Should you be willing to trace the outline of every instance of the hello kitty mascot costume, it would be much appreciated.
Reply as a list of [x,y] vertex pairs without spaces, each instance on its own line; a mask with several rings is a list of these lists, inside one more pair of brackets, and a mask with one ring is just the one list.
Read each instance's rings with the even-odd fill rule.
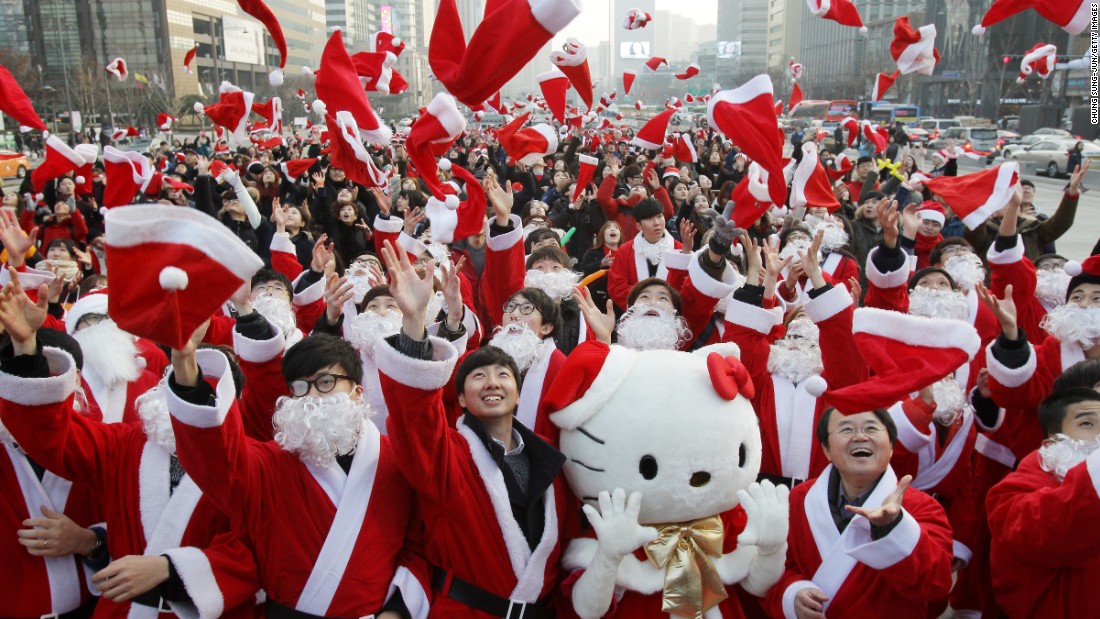
[[639,351],[590,341],[573,350],[546,398],[551,421],[561,428],[560,449],[566,455],[565,474],[591,525],[591,537],[574,538],[563,552],[563,568],[573,572],[563,585],[580,619],[611,617],[638,619],[731,619],[744,617],[732,585],[739,584],[750,593],[762,596],[783,574],[788,526],[788,488],[755,483],[761,460],[761,443],[756,416],[751,406],[752,383],[732,344],[722,344],[690,353],[674,351]]

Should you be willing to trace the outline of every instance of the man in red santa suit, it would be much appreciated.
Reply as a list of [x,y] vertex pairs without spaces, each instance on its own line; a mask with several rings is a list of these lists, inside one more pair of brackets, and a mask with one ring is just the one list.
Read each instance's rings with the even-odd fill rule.
[[[424,554],[435,569],[432,581],[435,592],[432,617],[481,619],[491,617],[551,618],[555,615],[547,598],[557,590],[562,516],[570,512],[568,494],[558,477],[565,457],[513,417],[519,404],[519,372],[510,356],[491,344],[467,356],[454,374],[458,353],[448,342],[427,336],[424,314],[432,289],[432,278],[419,275],[404,253],[387,244],[382,253],[391,275],[393,296],[402,311],[402,331],[377,347],[375,354],[390,412],[390,437],[402,454],[401,467],[416,489],[419,511],[425,523]],[[467,412],[454,427],[449,424],[441,393],[453,375],[459,405]],[[447,279],[458,277],[448,270]]]
[[66,331],[78,341],[84,354],[84,366],[80,377],[87,386],[86,391],[100,411],[104,422],[109,423],[137,421],[135,402],[138,397],[156,385],[161,377],[151,371],[139,345],[138,338],[121,330],[108,315],[108,291],[83,295],[65,314]]
[[227,516],[205,497],[177,461],[170,423],[164,408],[138,406],[142,424],[104,424],[73,413],[72,400],[77,377],[74,357],[57,348],[39,346],[38,333],[47,311],[44,297],[34,305],[18,286],[10,283],[0,294],[0,322],[11,337],[15,355],[0,366],[0,417],[20,446],[40,465],[62,478],[90,486],[101,505],[109,533],[107,548],[114,560],[91,579],[103,595],[96,612],[115,617],[152,618],[165,613],[202,618],[252,617],[258,583],[251,555]]
[[991,565],[994,589],[1000,609],[1011,619],[1045,616],[1075,619],[1095,616],[1094,590],[1100,576],[1100,533],[1095,525],[1100,509],[1100,412],[1100,396],[1093,389],[1076,387],[1052,393],[1039,407],[1039,417],[1048,438],[1042,447],[1024,458],[1017,469],[988,492],[987,505],[992,536]]
[[816,260],[809,258],[815,254],[825,232],[819,231],[811,244],[800,256],[812,287],[802,313],[788,325],[785,337],[771,344],[771,332],[782,321],[778,310],[763,309],[767,298],[774,297],[777,277],[792,259],[781,259],[777,245],[768,243],[762,248],[753,244],[748,251],[748,281],[736,291],[725,311],[725,339],[741,347],[741,356],[757,387],[753,402],[760,418],[763,449],[761,478],[792,486],[821,473],[828,463],[824,453],[813,446],[811,429],[829,406],[821,396],[825,387],[822,375],[830,386],[840,387],[858,382],[866,377],[867,372],[852,336],[853,301],[846,288],[827,283]]
[[655,199],[648,198],[639,201],[633,210],[633,216],[638,223],[639,233],[632,239],[622,244],[615,254],[615,258],[608,272],[607,288],[609,296],[617,308],[625,310],[628,306],[627,298],[632,288],[638,281],[651,277],[667,279],[669,266],[665,263],[665,254],[671,250],[680,249],[681,244],[672,237],[665,227],[665,214],[660,202]]
[[[0,597],[0,616],[16,618],[29,618],[52,614],[69,619],[83,619],[91,615],[96,603],[90,592],[90,577],[96,570],[106,566],[109,559],[105,546],[106,530],[101,526],[92,526],[99,518],[100,503],[91,486],[84,483],[73,483],[45,470],[21,449],[5,426],[0,421],[0,493],[4,518],[0,528],[9,533],[15,531],[18,535],[5,535],[0,542],[0,579],[20,594]],[[41,329],[39,333],[40,344],[66,350],[79,360],[81,351],[73,339],[58,330]]]
[[790,498],[790,526],[786,573],[767,594],[766,603],[770,616],[792,619],[834,617],[877,617],[888,608],[892,617],[925,619],[933,608],[943,609],[951,586],[951,532],[941,505],[921,491],[909,488],[910,476],[899,480],[888,464],[896,441],[896,429],[887,411],[880,409],[845,415],[830,407],[817,423],[816,438],[830,463],[818,478],[793,488]]

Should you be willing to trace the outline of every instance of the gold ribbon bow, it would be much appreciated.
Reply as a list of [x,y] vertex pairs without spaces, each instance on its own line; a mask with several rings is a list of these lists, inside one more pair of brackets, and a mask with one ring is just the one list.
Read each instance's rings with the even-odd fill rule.
[[648,557],[657,567],[666,569],[662,599],[662,611],[694,619],[701,619],[705,612],[725,600],[729,596],[711,557],[721,557],[724,537],[723,523],[719,515],[683,523],[657,525],[658,537],[644,547]]
[[894,163],[885,159],[879,159],[878,162],[879,168],[889,170],[889,173],[896,178],[904,182],[908,179],[902,174],[899,170],[903,162]]

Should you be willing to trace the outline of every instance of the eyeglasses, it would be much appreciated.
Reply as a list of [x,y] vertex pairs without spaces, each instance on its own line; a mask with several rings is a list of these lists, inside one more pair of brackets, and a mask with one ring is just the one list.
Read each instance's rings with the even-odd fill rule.
[[504,304],[504,313],[512,313],[518,310],[521,315],[530,315],[537,310],[534,304],[527,302],[519,303],[521,302],[512,301]]
[[951,257],[973,253],[969,248],[959,245],[944,247],[940,254],[945,257]]
[[336,374],[323,374],[312,380],[304,379],[296,380],[289,383],[289,387],[291,394],[295,397],[300,397],[304,396],[309,392],[311,387],[315,388],[319,393],[325,394],[331,392],[335,387],[339,379],[344,379],[355,382],[353,378],[349,376]]
[[1036,267],[1038,271],[1058,271],[1064,269],[1064,263],[1059,262],[1055,261],[1048,261],[1041,264]]
[[829,433],[830,435],[834,435],[844,439],[850,439],[855,437],[858,431],[868,438],[873,439],[887,430],[882,425],[871,423],[859,428],[852,426],[846,426]]
[[285,295],[289,295],[288,291],[283,285],[269,284],[261,284],[253,287],[253,291],[260,293],[280,293]]
[[78,322],[77,329],[84,327],[90,327],[98,324],[109,317],[105,314],[95,313],[84,314]]

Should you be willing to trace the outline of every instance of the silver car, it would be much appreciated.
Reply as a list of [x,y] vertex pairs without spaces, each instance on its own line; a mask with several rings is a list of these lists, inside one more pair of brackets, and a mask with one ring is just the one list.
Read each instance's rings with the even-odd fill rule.
[[[1024,163],[1034,163],[1036,171],[1045,171],[1048,176],[1055,177],[1068,174],[1067,165],[1069,154],[1068,150],[1074,146],[1075,141],[1059,141],[1049,140],[1039,142],[1020,150],[1013,151],[1006,158]],[[1100,146],[1087,142],[1083,142],[1082,157],[1094,161],[1100,161]]]

